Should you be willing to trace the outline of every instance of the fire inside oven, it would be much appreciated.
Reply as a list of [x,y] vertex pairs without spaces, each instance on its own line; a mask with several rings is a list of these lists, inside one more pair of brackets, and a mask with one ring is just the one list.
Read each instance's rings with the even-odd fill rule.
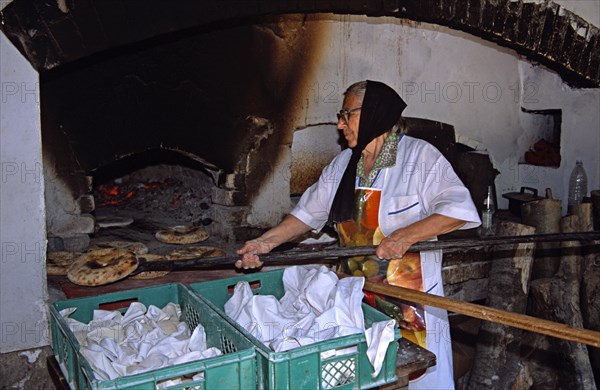
[[[211,188],[215,185],[213,179],[202,165],[184,157],[177,157],[177,152],[164,152],[160,154],[170,156],[170,163],[165,163],[165,159],[148,162],[148,166],[129,172],[124,172],[112,166],[98,171],[94,176],[93,192],[96,208],[96,216],[107,217],[111,215],[129,217],[135,220],[164,221],[203,225],[209,225],[212,221],[208,211],[211,205]],[[133,165],[130,161],[118,165]]]
[[[215,186],[214,179],[201,163],[192,160],[175,152],[160,151],[156,153],[147,153],[142,160],[145,166],[139,167],[140,159],[128,158],[98,170],[93,177],[93,195],[95,202],[95,231],[91,238],[92,242],[117,240],[141,242],[155,252],[165,245],[156,240],[154,235],[159,230],[175,226],[190,226],[201,227],[208,231],[212,230],[211,199],[212,188]],[[212,242],[217,241],[214,231]]]

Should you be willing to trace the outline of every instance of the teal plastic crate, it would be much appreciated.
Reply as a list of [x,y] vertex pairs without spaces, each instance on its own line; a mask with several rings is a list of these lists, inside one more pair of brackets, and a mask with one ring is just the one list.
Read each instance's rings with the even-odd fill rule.
[[[383,385],[396,381],[396,356],[398,348],[397,341],[389,344],[382,369],[377,376],[373,377],[373,369],[366,354],[367,347],[364,334],[351,335],[324,341],[283,352],[274,352],[224,313],[224,305],[232,295],[235,285],[240,281],[247,281],[255,294],[272,295],[279,299],[285,294],[282,280],[284,269],[262,272],[225,279],[189,284],[190,289],[203,299],[256,345],[257,353],[258,386],[262,389],[347,389],[365,389]],[[367,329],[375,322],[388,321],[389,317],[368,305],[362,304]],[[355,346],[356,352],[330,358],[321,359],[321,352],[344,349]],[[396,324],[395,331],[395,341],[399,340],[400,333]],[[345,381],[332,380],[336,375],[344,377]]]
[[[164,285],[112,293],[89,297],[57,301],[50,306],[52,338],[54,353],[64,375],[72,388],[77,389],[154,389],[158,384],[167,380],[184,377],[188,378],[200,372],[204,372],[204,379],[168,387],[168,389],[197,389],[201,390],[224,389],[257,389],[256,362],[255,345],[182,284],[174,283]],[[208,347],[217,347],[223,352],[222,356],[199,360],[105,381],[97,380],[89,364],[81,354],[79,344],[66,322],[58,312],[63,309],[73,307],[78,309],[69,317],[85,323],[90,323],[95,309],[116,310],[124,312],[131,303],[136,301],[148,306],[152,304],[161,308],[170,302],[179,304],[182,312],[180,320],[186,322],[192,331],[200,322],[205,328]]]

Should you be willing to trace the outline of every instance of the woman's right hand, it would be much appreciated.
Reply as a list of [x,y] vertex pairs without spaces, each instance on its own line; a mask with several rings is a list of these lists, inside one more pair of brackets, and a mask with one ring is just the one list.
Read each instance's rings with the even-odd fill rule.
[[261,267],[264,264],[260,260],[258,255],[270,252],[274,248],[299,236],[304,233],[308,232],[311,228],[292,215],[287,215],[282,222],[259,237],[255,239],[246,242],[244,246],[236,252],[243,257],[234,263],[237,268],[252,269]]
[[249,269],[260,268],[263,264],[258,255],[270,252],[274,246],[266,240],[258,238],[246,242],[244,246],[238,250],[237,249],[237,254],[242,255],[241,259],[235,262],[235,266],[238,268]]

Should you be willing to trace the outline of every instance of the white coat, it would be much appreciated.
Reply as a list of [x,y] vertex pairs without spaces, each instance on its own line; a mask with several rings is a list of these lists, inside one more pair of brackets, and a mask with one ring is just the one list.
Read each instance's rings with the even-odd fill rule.
[[[474,228],[480,225],[480,219],[469,192],[454,171],[447,159],[434,147],[425,141],[408,136],[402,136],[399,141],[395,166],[382,169],[371,187],[381,188],[382,192],[379,213],[379,226],[383,234],[387,236],[397,229],[404,227],[435,213],[466,221],[462,229]],[[425,306],[425,313],[427,349],[434,353],[437,359],[436,365],[427,370],[427,375],[410,383],[409,389],[454,389],[450,332],[446,310]],[[326,224],[335,193],[351,155],[351,150],[347,149],[336,156],[329,165],[325,167],[318,181],[306,190],[291,214],[318,232]],[[443,288],[441,275],[442,251],[421,252],[421,261],[424,291],[433,294],[443,296]]]

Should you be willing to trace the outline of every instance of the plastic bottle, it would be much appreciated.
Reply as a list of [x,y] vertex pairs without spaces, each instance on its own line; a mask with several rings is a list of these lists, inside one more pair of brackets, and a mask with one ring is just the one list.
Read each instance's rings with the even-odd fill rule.
[[570,177],[569,185],[568,202],[568,206],[576,205],[581,203],[583,199],[587,194],[587,176],[581,160],[577,160],[576,165],[573,170]]
[[495,207],[493,195],[492,186],[488,186],[487,194],[484,200],[482,211],[482,216],[481,235],[494,235],[493,220],[493,216],[495,212]]

